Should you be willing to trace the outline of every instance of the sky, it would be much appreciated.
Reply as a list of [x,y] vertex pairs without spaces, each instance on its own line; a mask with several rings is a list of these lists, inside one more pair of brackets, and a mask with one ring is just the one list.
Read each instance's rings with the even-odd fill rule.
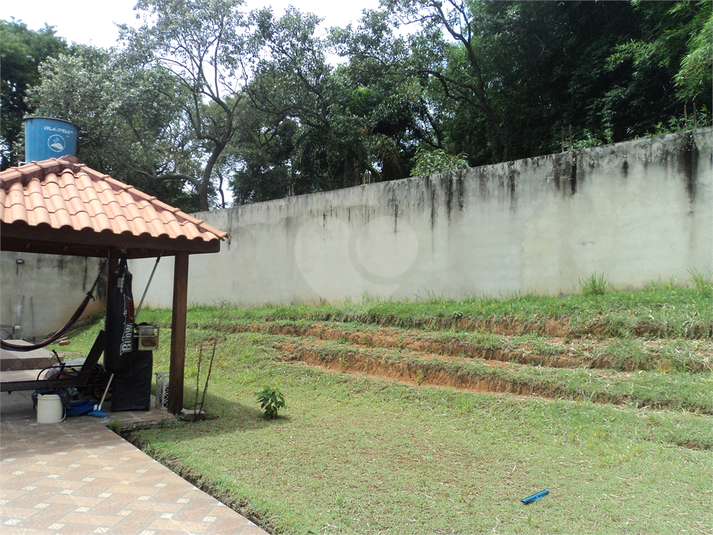
[[[69,43],[73,42],[105,48],[109,48],[117,44],[118,32],[117,24],[139,25],[133,8],[137,0],[23,0],[5,0],[0,15],[0,19],[9,20],[13,17],[23,22],[32,30],[38,30],[44,27],[45,23],[55,27],[55,34],[63,38]],[[363,9],[377,9],[379,0],[360,0],[344,3],[332,0],[246,0],[246,10],[258,9],[271,4],[275,15],[280,16],[288,5],[296,5],[301,11],[313,13],[324,19],[323,25],[327,27],[336,26],[344,27],[351,22],[356,24],[360,17]],[[226,199],[231,202],[230,191],[225,191]]]
[[[23,22],[32,30],[42,29],[45,23],[55,27],[55,32],[69,43],[73,42],[107,48],[115,45],[118,37],[118,30],[115,23],[133,25],[137,25],[136,12],[132,11],[137,0],[111,0],[107,1],[87,0],[14,0],[8,0],[4,3],[0,19],[9,20],[13,17]],[[301,11],[314,13],[325,20],[325,26],[345,26],[350,22],[357,23],[363,9],[374,9],[378,7],[378,0],[359,0],[344,3],[332,0],[246,0],[247,10],[257,9],[271,4],[276,15],[281,15],[286,7],[291,4],[296,5]]]

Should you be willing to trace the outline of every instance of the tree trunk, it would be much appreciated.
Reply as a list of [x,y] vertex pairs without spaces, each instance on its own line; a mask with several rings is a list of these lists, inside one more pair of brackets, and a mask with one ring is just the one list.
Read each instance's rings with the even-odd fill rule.
[[209,211],[210,208],[208,194],[213,169],[220,155],[223,151],[226,145],[225,143],[216,143],[216,144],[204,169],[203,174],[198,193],[200,205],[202,211]]

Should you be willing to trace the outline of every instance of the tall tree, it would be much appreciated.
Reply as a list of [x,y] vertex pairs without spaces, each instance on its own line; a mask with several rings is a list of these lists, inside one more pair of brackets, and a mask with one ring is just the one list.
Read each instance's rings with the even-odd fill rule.
[[40,113],[68,120],[79,128],[77,156],[90,166],[138,188],[180,208],[194,211],[200,208],[196,194],[185,187],[201,169],[192,158],[193,140],[186,135],[185,120],[182,114],[181,98],[187,102],[188,96],[165,69],[159,66],[145,68],[120,53],[79,45],[73,55],[62,55],[48,60],[40,66],[41,83],[29,92],[30,101]]
[[35,85],[39,82],[39,65],[46,59],[68,51],[68,46],[64,40],[56,36],[53,28],[47,25],[42,29],[35,31],[29,29],[26,24],[15,20],[0,20],[0,105],[2,111],[0,147],[0,170],[17,165],[24,155],[20,154],[23,122],[24,117],[33,111],[26,99],[28,87]]
[[[624,69],[609,67],[608,58],[618,44],[634,37],[637,30],[631,6],[625,2],[498,2],[481,4],[477,38],[477,47],[493,108],[502,125],[505,159],[512,159],[533,156],[559,150],[561,140],[561,128],[573,125],[575,137],[581,137],[586,130],[602,136],[605,129],[614,130],[597,101],[628,75]],[[487,131],[477,125],[473,112],[459,106],[449,127],[455,146],[473,156],[477,154],[473,149],[487,140]],[[449,68],[456,69],[459,65],[453,60]],[[481,154],[476,163],[485,163]]]
[[343,122],[350,120],[337,112],[335,106],[344,89],[327,59],[327,42],[315,33],[320,19],[314,15],[302,13],[294,8],[289,8],[283,17],[276,19],[270,9],[264,9],[254,15],[261,44],[267,52],[256,66],[254,78],[247,89],[251,105],[261,113],[271,117],[273,123],[277,124],[285,120],[294,121],[298,126],[293,137],[294,148],[291,157],[293,175],[307,174],[317,190],[325,190],[360,183],[359,143],[353,142],[358,135],[355,128],[343,129]]
[[[436,0],[382,0],[380,16],[371,16],[375,23],[351,39],[353,57],[374,58],[419,82],[428,101],[428,126],[432,127],[431,146],[422,150],[443,149],[450,155],[467,154],[471,166],[543,154],[559,149],[562,129],[572,129],[574,140],[596,142],[619,141],[648,133],[683,109],[678,99],[695,86],[699,110],[710,105],[710,43],[710,2],[560,2]],[[409,25],[406,52],[400,40],[378,30],[380,18],[389,18],[393,25]]]
[[504,136],[501,119],[497,114],[493,105],[487,73],[483,69],[483,61],[478,41],[481,35],[480,24],[484,3],[459,0],[383,0],[381,8],[393,13],[399,25],[419,25],[419,30],[410,36],[411,48],[411,61],[404,67],[414,76],[428,76],[437,82],[438,88],[446,99],[478,111],[485,120],[491,133],[493,155],[496,160],[502,159],[504,152]]
[[639,135],[653,132],[658,122],[665,122],[670,117],[683,116],[683,107],[687,102],[692,110],[694,103],[699,109],[707,109],[710,113],[713,94],[712,80],[713,46],[713,17],[711,1],[697,1],[659,2],[634,2],[633,7],[637,17],[639,32],[634,39],[620,44],[610,58],[611,64],[617,67],[625,67],[630,73],[629,78],[613,91],[609,100],[618,99],[629,103],[626,112],[629,117],[618,117],[621,123],[627,124],[630,134]]
[[249,72],[248,64],[253,54],[250,44],[248,21],[241,10],[242,0],[140,0],[136,8],[144,12],[144,24],[138,29],[122,27],[122,37],[129,50],[146,65],[161,66],[170,72],[190,97],[188,101],[178,98],[176,104],[181,107],[198,153],[195,158],[200,163],[201,171],[189,179],[197,192],[201,210],[208,210],[214,200],[211,193],[216,191],[215,185],[219,180],[218,171],[223,153],[237,131],[238,110],[244,97],[241,92]]
[[713,62],[713,4],[708,1],[698,1],[694,5],[678,4],[678,10],[690,9],[692,15],[687,26],[687,52],[680,61],[680,68],[676,76],[676,81],[679,99],[686,101],[700,101],[702,105],[707,105],[710,112],[713,95],[713,70],[710,66]]
[[251,117],[243,123],[247,126],[240,131],[229,150],[240,163],[229,179],[235,205],[239,205],[265,201],[284,197],[294,194],[310,193],[313,185],[306,179],[303,184],[304,175],[293,173],[291,156],[294,149],[294,137],[298,127],[297,123],[291,119],[283,118],[277,121],[271,116],[260,112],[252,108],[246,107],[246,111]]
[[[289,154],[283,150],[268,154],[280,155],[283,160],[270,165],[248,166],[236,175],[236,187],[257,181],[259,169],[266,169],[264,179],[273,180],[278,176],[273,173],[278,168],[289,173],[278,175],[289,182],[289,186],[280,188],[281,192],[304,193],[352,186],[367,181],[390,180],[408,176],[410,156],[415,149],[410,142],[419,133],[418,114],[426,109],[416,85],[392,76],[371,59],[349,58],[350,29],[332,29],[332,35],[317,36],[318,17],[291,8],[279,19],[274,18],[270,9],[254,14],[262,43],[267,51],[255,70],[255,76],[247,88],[251,106],[263,117],[261,132],[254,140],[277,142],[284,149],[290,147]],[[339,54],[347,59],[336,64],[333,59]],[[293,136],[288,144],[285,136],[289,132]]]

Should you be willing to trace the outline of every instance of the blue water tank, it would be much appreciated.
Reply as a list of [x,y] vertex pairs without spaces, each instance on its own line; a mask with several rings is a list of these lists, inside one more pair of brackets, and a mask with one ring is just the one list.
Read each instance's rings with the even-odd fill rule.
[[25,119],[25,162],[40,161],[67,155],[76,155],[78,130],[76,126],[64,120],[44,117],[30,117]]

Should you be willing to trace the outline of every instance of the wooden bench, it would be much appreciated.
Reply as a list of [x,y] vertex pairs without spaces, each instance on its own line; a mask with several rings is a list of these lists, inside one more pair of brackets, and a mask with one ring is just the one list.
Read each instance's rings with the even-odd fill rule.
[[[94,373],[100,358],[104,351],[106,343],[106,335],[104,331],[100,331],[87,357],[78,373],[61,379],[10,380],[13,374],[24,373],[8,371],[0,373],[0,392],[22,391],[59,388],[74,388],[81,389],[90,387],[105,386],[108,379],[107,374],[100,374]],[[40,375],[44,371],[60,367],[53,366],[40,371]]]

